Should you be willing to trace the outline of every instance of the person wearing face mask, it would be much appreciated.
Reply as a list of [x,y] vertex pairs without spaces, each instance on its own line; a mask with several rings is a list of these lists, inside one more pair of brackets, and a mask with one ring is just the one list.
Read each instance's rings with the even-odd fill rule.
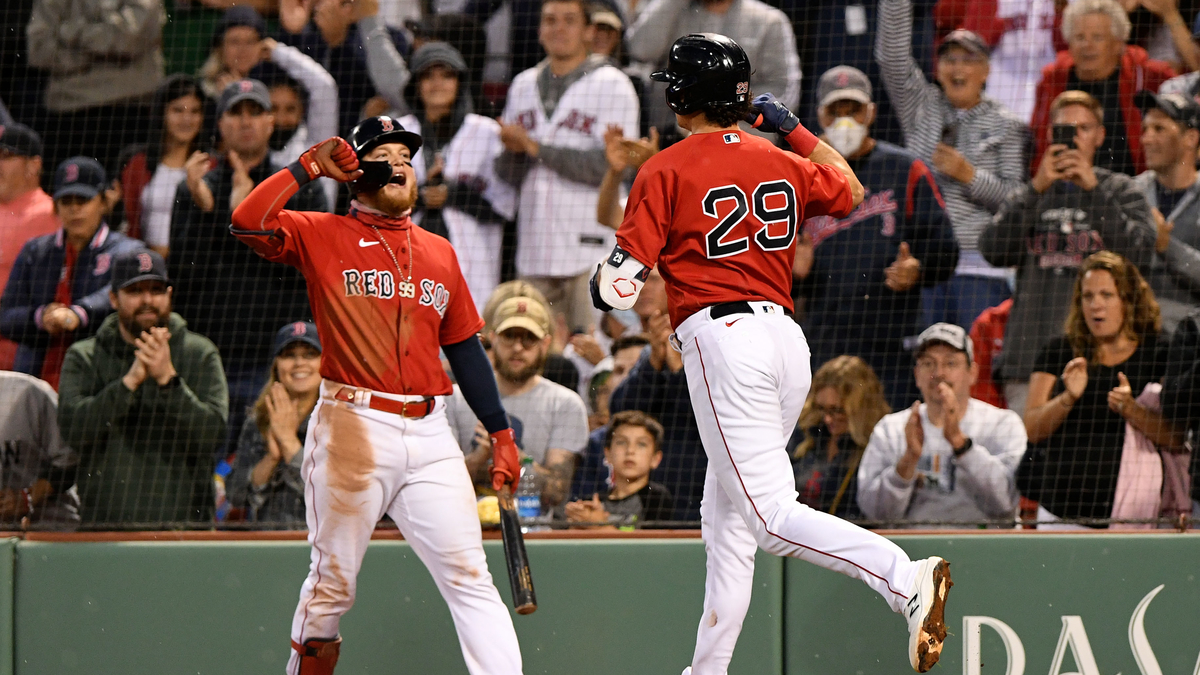
[[1112,249],[1143,269],[1150,269],[1155,242],[1154,222],[1146,201],[1131,177],[1092,165],[1106,135],[1104,123],[1107,113],[1095,98],[1081,91],[1067,91],[1057,97],[1051,107],[1051,117],[1060,134],[1052,138],[1052,128],[1044,130],[1049,147],[1034,178],[1009,196],[998,214],[979,239],[982,255],[995,266],[1017,266],[1017,288],[1005,334],[1004,347],[994,371],[1004,383],[1004,396],[1010,408],[1020,413],[1024,411],[1029,378],[1040,348],[1060,331],[1071,302],[1072,276],[1090,253]]
[[792,272],[807,303],[803,324],[810,345],[814,369],[836,356],[847,354],[862,357],[880,377],[889,403],[896,409],[907,406],[917,395],[907,368],[911,360],[904,343],[919,332],[921,290],[946,281],[954,271],[958,258],[958,249],[938,185],[926,164],[908,151],[869,136],[875,112],[870,81],[863,72],[848,66],[838,66],[823,74],[818,84],[819,119],[824,131],[822,138],[846,158],[867,192],[863,202],[845,219],[822,216],[805,220]]
[[883,0],[879,6],[880,21],[875,53],[884,86],[903,126],[906,148],[934,168],[961,253],[955,274],[948,283],[924,291],[925,325],[944,320],[968,329],[981,312],[1006,300],[1011,294],[1008,280],[1012,271],[989,265],[978,251],[978,237],[999,209],[1006,195],[1021,184],[1027,174],[1026,151],[1028,128],[1001,103],[983,92],[990,73],[988,45],[978,35],[965,29],[952,31],[939,46],[935,82],[927,81],[912,52],[912,0]]
[[305,521],[304,484],[301,475],[304,438],[319,394],[321,345],[315,324],[308,322],[293,322],[282,327],[276,335],[270,375],[240,433],[234,466],[228,485],[228,499],[233,509],[243,509],[246,521],[302,528]]
[[1016,468],[1026,448],[1026,432],[1019,415],[970,397],[970,389],[979,374],[971,340],[964,329],[954,324],[939,323],[928,328],[918,337],[914,374],[924,402],[916,401],[904,410],[883,417],[870,437],[858,473],[858,505],[868,518],[889,522],[934,523],[938,526],[1005,520],[1010,527],[1018,502],[1014,479]]

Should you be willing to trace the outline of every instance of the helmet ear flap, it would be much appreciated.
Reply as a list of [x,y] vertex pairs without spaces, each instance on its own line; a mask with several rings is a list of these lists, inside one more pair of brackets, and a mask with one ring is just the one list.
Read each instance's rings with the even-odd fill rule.
[[351,187],[352,193],[372,192],[382,188],[390,182],[393,172],[391,164],[385,161],[372,161],[360,160],[359,169],[363,171],[363,175],[352,183]]

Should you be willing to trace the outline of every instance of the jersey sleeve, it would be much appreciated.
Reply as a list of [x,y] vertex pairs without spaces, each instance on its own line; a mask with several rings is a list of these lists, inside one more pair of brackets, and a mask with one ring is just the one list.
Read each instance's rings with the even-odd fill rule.
[[291,172],[285,169],[274,174],[258,185],[234,211],[230,228],[231,233],[265,259],[298,267],[301,261],[302,238],[305,230],[315,225],[315,212],[282,210],[283,205],[300,190]]
[[453,249],[446,245],[446,254],[449,258],[452,277],[450,281],[451,290],[449,304],[439,327],[439,344],[446,345],[461,342],[482,330],[484,323],[479,316],[475,305]]
[[623,222],[616,235],[618,245],[646,267],[653,267],[657,262],[660,254],[665,245],[674,207],[672,196],[674,192],[672,187],[674,172],[664,167],[645,167],[638,172],[628,198]]
[[807,186],[807,193],[803,202],[804,210],[801,221],[814,217],[826,215],[841,219],[848,216],[854,208],[852,191],[846,177],[834,167],[816,163],[789,153],[801,174],[800,185]]

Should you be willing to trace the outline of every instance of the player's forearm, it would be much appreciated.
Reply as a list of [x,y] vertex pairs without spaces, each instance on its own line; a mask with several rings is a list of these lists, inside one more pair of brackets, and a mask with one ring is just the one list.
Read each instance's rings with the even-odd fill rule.
[[298,192],[301,186],[290,167],[276,173],[255,187],[232,213],[232,227],[236,230],[262,232],[274,229],[272,223],[291,197]]
[[855,174],[844,157],[824,141],[820,141],[807,158],[815,163],[830,166],[838,170],[849,182],[853,197],[853,205],[858,206],[863,200],[865,191]]
[[619,190],[622,172],[614,170],[610,168],[600,183],[597,208],[597,222],[615,230],[619,228],[622,220],[622,215],[619,200]]

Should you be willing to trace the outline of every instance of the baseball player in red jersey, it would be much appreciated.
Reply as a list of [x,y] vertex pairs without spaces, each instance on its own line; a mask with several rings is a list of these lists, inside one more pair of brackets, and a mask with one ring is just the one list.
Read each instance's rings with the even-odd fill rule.
[[[387,116],[361,122],[346,140],[334,137],[311,148],[298,161],[259,184],[234,212],[231,232],[266,259],[298,267],[306,278],[310,302],[322,344],[321,393],[306,438],[302,472],[312,557],[291,630],[293,652],[286,668],[289,675],[330,675],[340,651],[339,619],[354,603],[357,574],[373,529],[384,513],[390,516],[429,570],[451,611],[467,666],[472,675],[515,675],[521,672],[521,657],[513,624],[487,569],[471,480],[445,415],[444,399],[453,389],[439,362],[439,347],[445,352],[468,404],[489,431],[493,445],[493,485],[514,484],[519,472],[517,451],[486,355],[475,333],[483,327],[449,241],[414,226],[408,217],[418,190],[411,161],[422,139]],[[282,206],[302,185],[323,175],[350,184],[356,198],[348,216],[282,210]]]
[[[691,675],[724,675],[750,602],[756,548],[805,560],[864,581],[909,621],[909,664],[924,673],[938,660],[945,635],[944,604],[951,583],[947,563],[939,557],[913,562],[898,546],[883,537],[798,502],[786,446],[811,385],[809,350],[803,332],[792,318],[791,273],[798,224],[814,216],[846,217],[863,198],[863,189],[843,157],[799,125],[799,120],[769,94],[749,102],[750,63],[740,45],[720,34],[694,34],[678,39],[671,48],[668,69],[652,76],[668,83],[667,101],[690,136],[648,160],[636,177],[613,253],[599,265],[593,280],[593,301],[600,309],[631,308],[651,267],[657,264],[667,288],[674,343],[681,351],[699,431],[709,460],[701,509],[707,564],[705,603],[690,669]],[[737,128],[738,120],[752,118],[760,129],[782,133],[796,152],[791,154]]]

